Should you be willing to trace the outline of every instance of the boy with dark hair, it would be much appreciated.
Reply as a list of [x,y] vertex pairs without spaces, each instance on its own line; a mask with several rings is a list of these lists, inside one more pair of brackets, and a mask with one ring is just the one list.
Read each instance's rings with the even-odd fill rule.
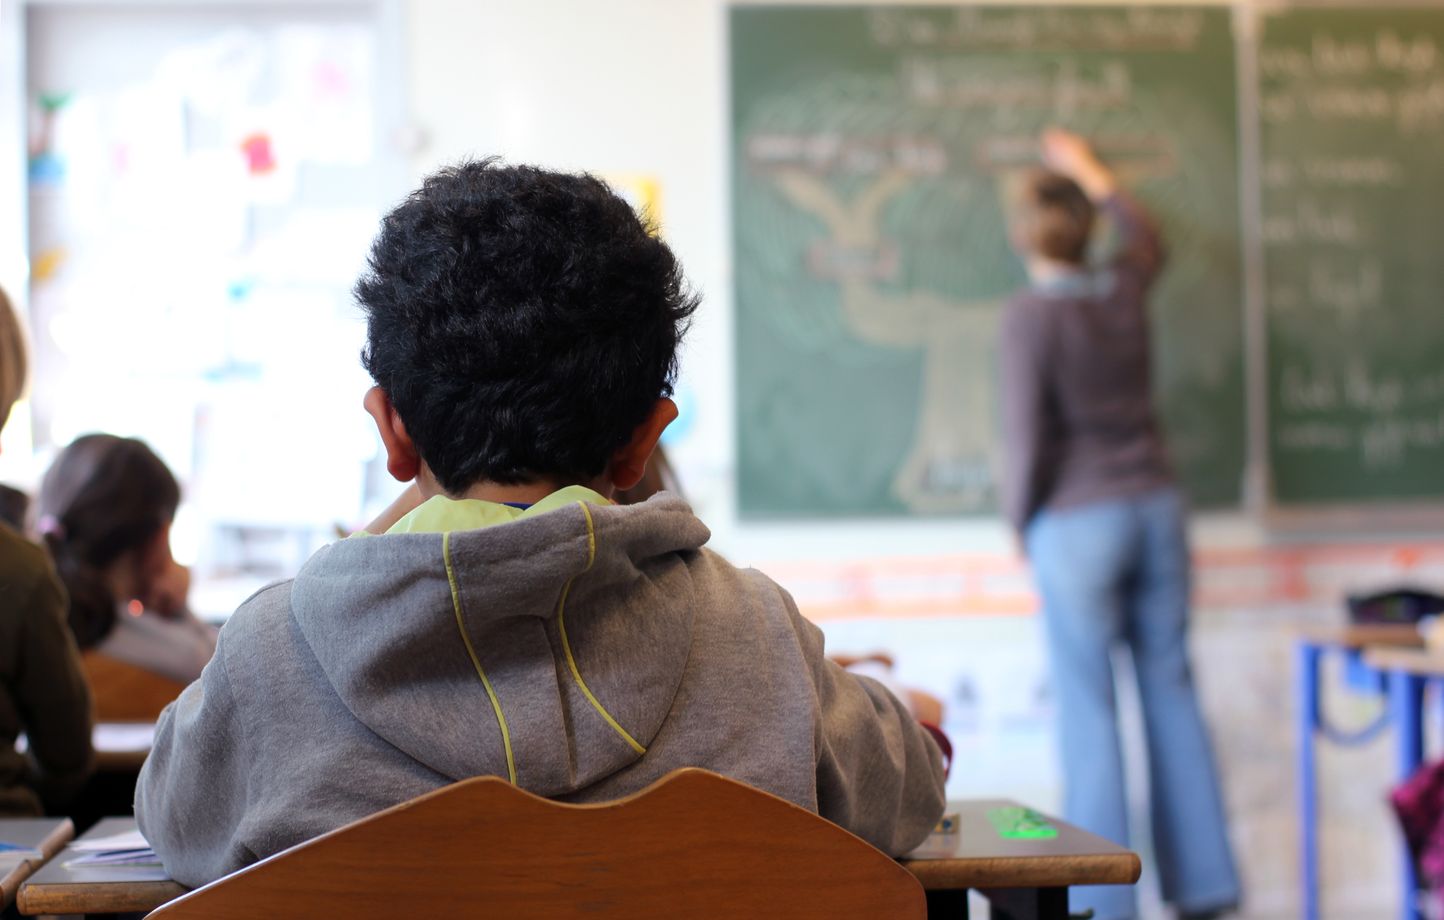
[[323,549],[290,581],[258,592],[226,624],[212,665],[163,716],[136,797],[140,826],[177,880],[193,886],[378,810],[472,775],[497,775],[544,796],[575,802],[613,799],[637,791],[680,766],[704,766],[811,808],[895,855],[920,843],[943,811],[943,766],[936,742],[880,684],[850,676],[824,658],[822,637],[778,586],[756,571],[736,569],[704,547],[709,533],[681,499],[665,493],[626,508],[609,499],[640,481],[661,432],[677,415],[670,398],[679,341],[696,306],[672,254],[618,197],[595,179],[485,161],[442,170],[386,217],[357,294],[370,320],[364,362],[377,383],[364,400],[384,443],[390,474],[413,485],[371,531]]

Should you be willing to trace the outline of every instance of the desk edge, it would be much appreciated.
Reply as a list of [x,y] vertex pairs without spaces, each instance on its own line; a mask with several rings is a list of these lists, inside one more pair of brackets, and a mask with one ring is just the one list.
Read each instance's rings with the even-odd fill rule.
[[38,848],[42,854],[41,859],[28,859],[22,861],[0,881],[9,881],[9,885],[0,886],[0,909],[7,907],[18,898],[19,891],[30,877],[59,853],[74,838],[74,824],[70,818],[65,818],[41,841]]
[[[1015,857],[985,857],[913,860],[900,863],[928,890],[940,890],[970,888],[1023,888],[1126,884],[1135,884],[1141,876],[1141,860],[1137,853],[1125,851],[1111,854],[1083,854],[1027,857],[1026,861]],[[1062,875],[1067,875],[1067,881],[1059,881]]]
[[17,905],[22,913],[28,915],[44,915],[86,913],[74,905],[77,896],[96,897],[114,897],[113,901],[106,903],[106,913],[148,912],[186,893],[188,889],[173,881],[148,881],[89,883],[46,883],[37,885],[28,881],[20,886]]

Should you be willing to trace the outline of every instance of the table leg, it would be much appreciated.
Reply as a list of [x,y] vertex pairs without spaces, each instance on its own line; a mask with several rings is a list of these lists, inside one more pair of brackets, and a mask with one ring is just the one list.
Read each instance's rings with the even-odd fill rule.
[[[1412,776],[1419,768],[1423,759],[1423,740],[1422,707],[1425,682],[1424,677],[1394,670],[1388,675],[1389,703],[1396,741],[1396,780],[1402,782]],[[1417,905],[1418,885],[1414,861],[1401,834],[1403,902],[1400,916],[1405,920],[1419,920],[1421,914]]]
[[926,890],[927,915],[930,920],[969,920],[968,892],[965,888],[960,890]]
[[1049,888],[985,889],[980,891],[990,901],[990,917],[994,920],[1068,920],[1068,889],[1064,887]]
[[1303,920],[1318,920],[1318,872],[1315,757],[1314,738],[1319,712],[1318,683],[1321,648],[1307,641],[1298,643],[1296,654],[1297,748],[1297,770],[1300,822],[1300,915]]

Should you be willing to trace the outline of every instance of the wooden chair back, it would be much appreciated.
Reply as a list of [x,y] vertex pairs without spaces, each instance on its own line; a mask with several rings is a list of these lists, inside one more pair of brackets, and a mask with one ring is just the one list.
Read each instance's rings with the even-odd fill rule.
[[94,715],[96,722],[155,722],[166,705],[175,700],[185,688],[184,684],[158,675],[152,672],[90,649],[82,654],[82,667],[91,690]]
[[845,830],[789,802],[707,771],[683,768],[631,797],[594,806],[547,801],[491,776],[463,781],[361,820],[283,852],[183,896],[148,915],[153,920],[216,920],[331,916],[379,920],[405,916],[477,916],[604,919],[672,916],[724,920],[771,916],[822,920],[925,919],[925,897],[919,882],[891,858]]

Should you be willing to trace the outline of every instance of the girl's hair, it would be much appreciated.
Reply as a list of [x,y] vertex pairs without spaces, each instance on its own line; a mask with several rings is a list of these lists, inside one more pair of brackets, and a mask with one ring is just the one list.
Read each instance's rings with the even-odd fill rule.
[[20,321],[4,291],[0,288],[0,430],[4,427],[12,407],[21,397],[27,377],[27,354]]
[[143,441],[93,433],[78,438],[61,452],[43,478],[37,506],[37,527],[50,552],[69,595],[69,621],[81,649],[97,646],[114,628],[120,598],[114,597],[107,583],[106,570],[126,554],[141,548],[173,520],[180,498],[180,488],[173,474]]

